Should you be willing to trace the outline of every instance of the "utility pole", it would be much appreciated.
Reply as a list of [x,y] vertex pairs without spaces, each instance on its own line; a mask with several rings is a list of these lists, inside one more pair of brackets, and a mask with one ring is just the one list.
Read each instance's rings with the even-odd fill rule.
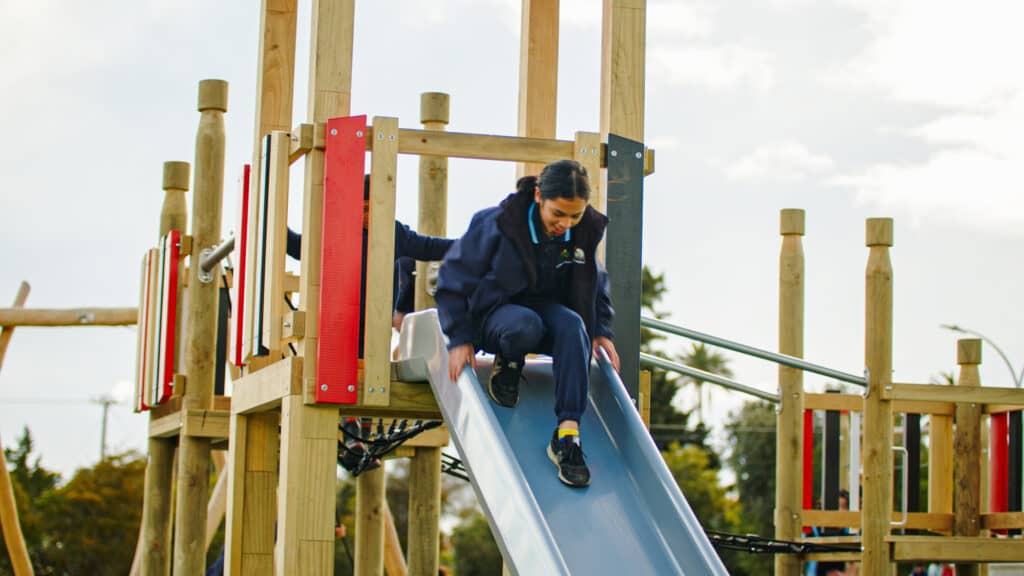
[[117,403],[111,396],[104,396],[96,399],[93,402],[102,406],[103,410],[101,433],[100,459],[101,461],[105,459],[108,416],[110,406]]

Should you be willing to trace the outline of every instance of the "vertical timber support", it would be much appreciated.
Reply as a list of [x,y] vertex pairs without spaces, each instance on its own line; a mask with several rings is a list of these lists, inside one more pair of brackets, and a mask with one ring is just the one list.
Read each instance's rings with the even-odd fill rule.
[[[447,236],[448,157],[436,156],[419,156],[418,202],[419,210],[417,230],[420,234],[438,237]],[[426,130],[444,131],[450,119],[450,96],[444,93],[429,92],[421,94],[420,105],[420,120]],[[417,269],[415,297],[415,310],[421,310],[435,306],[434,300],[427,290],[427,263],[416,262]]]
[[[953,514],[953,415],[930,414],[929,423],[928,509],[929,513],[944,514]],[[950,531],[945,531],[945,535],[950,535]]]
[[[617,347],[621,361],[621,376],[630,395],[635,398],[638,392],[640,315],[643,167],[645,60],[646,30],[646,0],[604,0],[603,9],[600,132],[608,143],[607,213],[611,221],[606,237],[608,244],[614,247],[607,263],[611,284],[612,300],[617,312],[614,326]],[[618,148],[626,148],[624,158]]]
[[[225,541],[225,574],[272,574],[274,567],[274,533],[280,440],[278,429],[280,416],[275,412],[266,414],[232,414],[228,466],[228,504]],[[253,158],[251,171],[253,186],[259,181],[263,137],[274,131],[290,130],[292,122],[297,21],[297,0],[261,0]],[[246,234],[247,230],[239,230],[238,234]]]
[[[409,520],[407,543],[408,573],[414,576],[433,576],[438,573],[439,565],[441,490],[441,447],[417,447],[410,465]],[[418,229],[420,233],[433,236],[445,236],[447,216],[447,181],[448,159],[443,157],[421,156],[419,162],[419,208]],[[450,101],[448,94],[424,92],[421,96],[420,119],[426,130],[444,130],[449,121]],[[417,262],[417,272],[414,309],[419,310],[435,306],[433,298],[427,291],[427,263]]]
[[[803,371],[780,365],[778,371],[780,401],[777,419],[775,533],[777,539],[795,541],[801,535],[801,519],[802,497],[800,469],[798,465],[802,461],[803,447]],[[780,257],[779,288],[779,353],[803,358],[804,300],[804,271],[805,265],[802,241],[805,230],[805,211],[796,209],[781,210],[780,232],[783,238]],[[795,555],[775,554],[775,574],[796,574],[799,570],[799,558]]]
[[[301,304],[306,320],[304,338],[300,343],[303,359],[302,394],[289,395],[282,400],[281,417],[280,493],[278,497],[278,534],[275,550],[275,575],[300,574],[328,575],[333,573],[334,533],[334,514],[338,413],[337,406],[315,406],[321,267],[321,254],[324,178],[324,150],[314,148],[306,154],[301,271]],[[354,6],[354,0],[327,1],[313,0],[311,8],[309,87],[308,113],[310,122],[320,131],[328,119],[347,115],[350,109]]]
[[[559,36],[559,0],[522,0],[522,7],[518,113],[518,135],[523,137],[554,138],[556,133]],[[517,177],[539,174],[544,164],[528,163],[518,163],[517,168]]]
[[[980,534],[981,486],[982,461],[981,456],[982,436],[981,427],[981,406],[976,403],[961,402],[956,404],[955,413],[955,431],[954,451],[957,456],[955,463],[955,495],[954,536],[975,537]],[[956,385],[967,388],[980,386],[980,380],[978,366],[981,362],[981,339],[960,339],[957,343],[957,361],[960,366],[959,378]],[[976,576],[979,572],[979,566],[975,564],[957,564],[956,571],[958,575]]]
[[[175,447],[174,442],[168,439],[151,437],[148,441],[148,456],[145,481],[142,524],[141,575],[146,576],[162,576],[168,574],[170,569],[171,523],[171,501]],[[185,194],[189,188],[190,163],[170,161],[163,164],[162,188],[165,192],[160,219],[160,237],[175,229],[185,233],[188,225],[188,215]],[[175,333],[180,335],[182,307],[178,307]],[[181,391],[176,389],[173,394],[181,396]],[[182,358],[183,354],[176,354],[176,358]]]
[[[20,523],[12,484],[3,451],[0,449],[0,527],[12,570],[16,576],[32,576],[34,572],[29,555]],[[4,357],[8,346],[14,332],[14,326],[5,326],[0,329],[0,367],[2,367]],[[27,298],[31,289],[28,283],[23,281],[20,285],[14,301],[13,308],[22,308]]]
[[[220,241],[221,212],[223,188],[225,145],[224,114],[227,110],[228,84],[221,80],[203,80],[199,87],[198,109],[201,115],[196,139],[192,233],[187,309],[188,331],[185,352],[186,387],[181,409],[207,410],[212,408],[216,365],[216,340],[219,297],[219,270],[211,270],[214,281],[204,282],[199,280],[201,251],[215,247]],[[174,553],[174,574],[199,574],[205,570],[205,532],[209,487],[210,439],[187,435],[183,426],[179,441],[179,455]]]
[[376,469],[364,472],[357,478],[355,560],[354,572],[355,576],[378,576],[383,574],[384,565],[385,525],[386,504],[385,497],[385,485],[386,479],[384,466]]
[[864,406],[864,428],[872,433],[866,434],[863,451],[864,491],[862,520],[863,574],[891,574],[893,568],[891,554],[886,538],[889,534],[892,508],[893,467],[892,446],[893,425],[891,400],[883,398],[892,381],[893,279],[889,250],[893,243],[893,223],[891,218],[873,218],[866,221],[866,245],[870,248],[866,273],[865,363],[868,371],[868,388]]

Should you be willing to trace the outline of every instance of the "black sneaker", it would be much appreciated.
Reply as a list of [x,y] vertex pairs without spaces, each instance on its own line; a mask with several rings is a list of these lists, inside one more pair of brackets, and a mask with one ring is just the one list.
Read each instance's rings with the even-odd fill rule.
[[558,440],[558,433],[557,428],[547,448],[547,454],[549,458],[558,468],[558,477],[563,483],[572,487],[584,487],[590,484],[590,474],[585,462],[582,448],[578,435],[570,436],[562,440]]
[[380,466],[380,461],[377,459],[363,463],[366,458],[366,449],[364,444],[359,439],[362,433],[360,425],[358,421],[353,420],[345,423],[344,428],[345,432],[344,439],[340,447],[338,461],[347,471],[357,474],[365,471],[372,470]]
[[523,359],[512,361],[505,360],[500,354],[496,354],[487,388],[488,394],[493,401],[504,407],[515,407],[519,399],[519,390]]

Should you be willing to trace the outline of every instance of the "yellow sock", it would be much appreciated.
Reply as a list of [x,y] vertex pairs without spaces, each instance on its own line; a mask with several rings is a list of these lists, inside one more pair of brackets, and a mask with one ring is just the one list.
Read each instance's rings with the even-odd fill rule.
[[578,429],[558,428],[558,438],[560,441],[567,437],[572,436],[579,436],[579,432]]

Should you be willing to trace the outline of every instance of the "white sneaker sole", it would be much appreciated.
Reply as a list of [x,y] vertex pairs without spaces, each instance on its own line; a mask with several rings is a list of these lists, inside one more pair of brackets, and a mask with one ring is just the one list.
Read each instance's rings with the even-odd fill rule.
[[562,475],[560,466],[557,457],[553,451],[549,442],[546,449],[546,452],[550,461],[554,464],[558,472],[557,476],[560,481],[568,486],[575,488],[580,488],[589,486],[589,480],[584,484],[579,484],[573,483],[568,480]]

